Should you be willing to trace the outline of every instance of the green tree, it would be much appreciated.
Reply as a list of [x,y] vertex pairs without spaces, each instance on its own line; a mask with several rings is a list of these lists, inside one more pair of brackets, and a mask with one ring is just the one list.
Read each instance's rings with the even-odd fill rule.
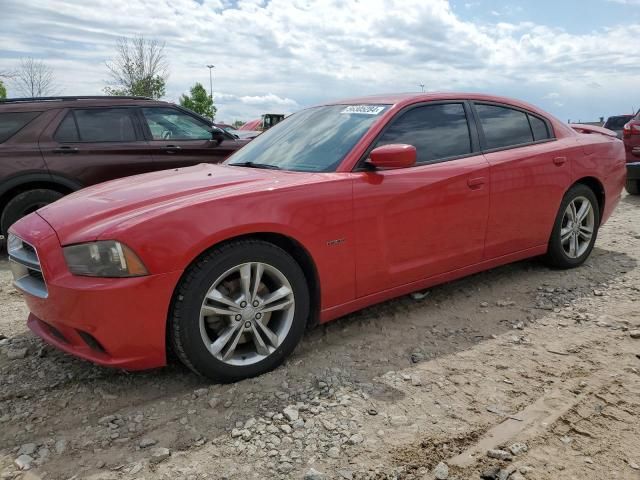
[[190,95],[183,94],[179,100],[180,105],[208,118],[214,119],[217,109],[213,104],[213,100],[204,87],[197,81],[194,86],[190,90]]
[[235,129],[237,129],[239,128],[246,123],[246,122],[239,120],[235,120],[232,125]]
[[0,82],[0,99],[5,99],[7,96],[7,91],[5,86],[1,79]]

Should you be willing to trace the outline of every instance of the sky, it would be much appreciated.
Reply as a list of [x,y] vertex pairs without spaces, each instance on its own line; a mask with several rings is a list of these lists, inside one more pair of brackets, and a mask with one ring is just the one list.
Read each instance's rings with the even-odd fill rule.
[[[289,113],[323,101],[369,94],[420,91],[422,83],[427,91],[467,91],[491,93],[523,99],[543,108],[565,121],[590,121],[640,108],[640,0],[173,0],[1,0],[0,71],[14,69],[23,57],[39,58],[53,69],[61,95],[99,95],[110,79],[104,62],[113,57],[117,38],[141,35],[164,42],[170,70],[165,100],[175,101],[197,81],[209,88],[208,64],[214,64],[214,92],[218,121],[248,120],[264,113]],[[9,82],[9,96],[18,96]]]

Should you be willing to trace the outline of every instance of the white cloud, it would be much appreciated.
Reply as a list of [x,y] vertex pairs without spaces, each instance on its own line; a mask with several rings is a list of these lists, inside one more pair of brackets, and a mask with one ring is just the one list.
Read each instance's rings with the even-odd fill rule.
[[54,67],[66,94],[99,94],[108,76],[103,62],[112,54],[116,37],[140,34],[165,41],[171,67],[167,98],[175,100],[197,80],[208,87],[207,63],[215,63],[214,82],[220,120],[247,119],[269,110],[292,110],[327,99],[391,91],[419,91],[418,83],[425,83],[427,90],[460,89],[508,93],[552,108],[554,99],[543,97],[550,91],[561,95],[567,109],[577,104],[586,109],[582,96],[589,95],[589,109],[599,109],[613,98],[624,99],[640,73],[640,61],[629,50],[629,39],[640,37],[640,24],[608,27],[586,34],[571,34],[565,30],[527,22],[499,22],[482,24],[464,20],[453,12],[447,0],[314,0],[288,0],[254,1],[204,0],[201,5],[193,0],[27,0],[3,0],[3,27],[0,33],[0,65],[10,64],[26,54],[44,59]]

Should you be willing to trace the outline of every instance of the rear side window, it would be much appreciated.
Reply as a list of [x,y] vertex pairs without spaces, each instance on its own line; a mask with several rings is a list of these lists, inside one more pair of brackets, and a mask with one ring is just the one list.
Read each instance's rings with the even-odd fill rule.
[[0,143],[4,142],[10,138],[32,120],[38,116],[42,112],[10,112],[6,113],[0,113]]
[[544,140],[551,138],[548,128],[547,124],[541,119],[532,115],[528,115],[531,127],[533,133],[534,141]]
[[422,106],[409,110],[392,123],[379,140],[375,146],[391,144],[409,144],[415,146],[417,153],[417,163],[423,164],[471,153],[471,142],[467,120],[463,104],[458,103]]
[[476,108],[484,134],[487,149],[493,149],[529,143],[533,142],[533,135],[526,113],[506,107],[492,105],[476,104]]
[[[123,142],[134,141],[137,139],[131,109],[123,108],[104,108],[102,109],[78,109],[72,111],[77,127],[77,133],[81,142]],[[60,127],[65,133],[73,137],[73,128],[68,116]],[[55,138],[62,142],[58,137],[58,131]]]

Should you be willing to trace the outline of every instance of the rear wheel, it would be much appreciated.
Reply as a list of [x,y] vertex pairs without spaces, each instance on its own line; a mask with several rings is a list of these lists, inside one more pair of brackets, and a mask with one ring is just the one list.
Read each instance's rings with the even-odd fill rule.
[[0,218],[0,231],[5,235],[11,225],[23,217],[63,197],[63,193],[48,189],[35,189],[33,190],[28,190],[17,195],[10,200],[5,207]]
[[309,293],[303,271],[291,256],[275,245],[257,240],[245,240],[231,243],[208,252],[188,270],[178,288],[169,320],[169,333],[173,348],[179,359],[194,372],[217,381],[228,382],[259,375],[275,368],[292,352],[303,335],[309,313]]
[[561,204],[549,242],[546,260],[550,265],[560,268],[572,268],[581,265],[589,256],[594,246],[600,221],[599,205],[593,191],[585,185],[579,184],[572,187],[565,195]]
[[630,195],[640,195],[640,180],[634,179],[629,179],[626,181],[626,185],[625,187],[627,191]]

